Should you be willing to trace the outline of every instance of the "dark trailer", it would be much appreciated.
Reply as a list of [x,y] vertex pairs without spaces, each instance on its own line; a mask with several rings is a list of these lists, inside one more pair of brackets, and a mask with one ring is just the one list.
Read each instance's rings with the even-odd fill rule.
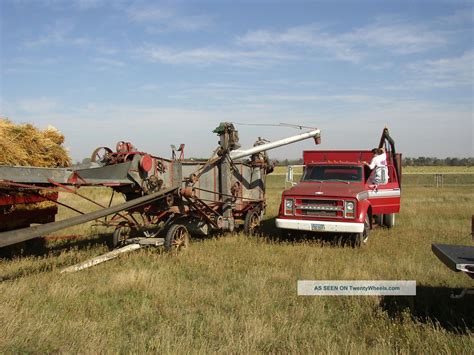
[[[472,246],[437,244],[432,244],[432,251],[448,268],[455,272],[463,272],[472,279],[474,279],[474,247]],[[474,294],[474,288],[464,288],[459,295],[451,295],[451,298],[461,298],[468,294]]]

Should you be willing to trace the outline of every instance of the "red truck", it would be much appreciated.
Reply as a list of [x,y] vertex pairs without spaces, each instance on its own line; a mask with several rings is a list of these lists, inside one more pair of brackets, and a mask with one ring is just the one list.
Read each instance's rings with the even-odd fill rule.
[[384,148],[386,154],[388,179],[381,183],[374,183],[374,171],[365,162],[371,162],[373,155],[372,151],[352,150],[330,151],[303,151],[304,171],[300,182],[289,189],[283,191],[279,214],[276,220],[276,225],[282,232],[284,236],[296,235],[300,233],[331,233],[348,237],[358,245],[366,243],[371,229],[376,224],[391,228],[395,225],[395,214],[400,211],[401,186],[401,154],[395,152],[395,143],[385,127],[378,148]]

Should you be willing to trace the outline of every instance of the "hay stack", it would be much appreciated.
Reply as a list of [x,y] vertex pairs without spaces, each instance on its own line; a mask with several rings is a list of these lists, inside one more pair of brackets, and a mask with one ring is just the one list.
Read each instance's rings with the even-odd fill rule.
[[71,165],[71,160],[66,149],[62,145],[64,141],[64,136],[55,128],[51,126],[42,131],[30,124],[15,125],[9,120],[0,118],[0,165],[15,165],[26,166],[49,167],[66,167]]

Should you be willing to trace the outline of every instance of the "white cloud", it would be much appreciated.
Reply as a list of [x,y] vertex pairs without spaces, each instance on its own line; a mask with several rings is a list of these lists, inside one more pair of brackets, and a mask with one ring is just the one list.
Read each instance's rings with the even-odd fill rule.
[[29,114],[36,114],[40,115],[54,111],[60,107],[58,100],[54,98],[42,97],[37,98],[32,98],[19,100],[16,104],[19,108],[21,110]]
[[457,57],[450,57],[433,60],[427,60],[409,65],[408,69],[415,78],[413,82],[414,85],[431,87],[442,87],[465,86],[472,86],[474,81],[474,51],[470,50]]
[[119,50],[103,39],[99,38],[94,38],[83,35],[78,35],[75,33],[83,33],[83,29],[77,27],[73,20],[66,19],[58,20],[46,27],[44,32],[35,38],[23,42],[23,46],[28,49],[42,49],[42,47],[52,46],[73,47],[95,51],[103,55],[111,55],[117,53]]
[[394,54],[403,55],[422,52],[445,45],[448,40],[449,34],[429,27],[429,26],[391,18],[381,17],[372,24],[345,32],[337,33],[322,30],[322,28],[314,24],[294,27],[281,31],[259,30],[248,32],[244,35],[237,38],[237,43],[244,46],[275,47],[298,47],[312,51],[320,56],[325,55],[343,61],[358,62],[367,56],[367,48],[372,48]]
[[121,61],[113,59],[105,58],[95,58],[94,57],[93,62],[102,66],[103,67],[121,67],[125,66],[125,63]]
[[62,58],[60,57],[46,57],[36,58],[22,57],[18,57],[16,58],[12,58],[8,60],[7,64],[15,66],[35,66],[33,65],[42,66],[46,66],[55,65],[59,64],[62,60]]
[[264,30],[251,31],[241,37],[237,37],[237,42],[242,45],[263,46],[276,46],[280,45],[291,46],[307,47],[315,49],[321,49],[327,54],[340,60],[354,62],[358,62],[362,57],[361,53],[355,51],[351,44],[345,41],[343,37],[336,35],[332,35],[322,31],[314,25],[293,27],[281,32],[277,32]]
[[82,10],[94,9],[102,5],[103,5],[104,1],[102,0],[74,0],[74,2],[75,6]]
[[167,9],[162,7],[152,6],[146,7],[133,7],[129,9],[128,13],[131,20],[137,22],[156,22],[170,19],[174,14],[174,13],[171,9]]
[[138,89],[144,91],[157,91],[161,89],[162,88],[158,85],[154,84],[143,84],[145,85],[141,85]]
[[209,15],[185,15],[178,13],[175,9],[154,5],[149,6],[133,6],[128,11],[128,15],[130,20],[136,23],[147,25],[148,32],[153,33],[172,31],[194,31],[206,28],[212,25],[215,16]]
[[[303,102],[329,101],[349,103],[355,104],[372,102],[377,99],[372,96],[368,95],[345,94],[337,95],[303,95],[282,94],[278,95],[266,95],[259,97],[260,99],[276,101]],[[377,100],[381,100],[379,97]]]
[[459,9],[452,14],[450,15],[444,16],[439,18],[440,22],[445,23],[456,25],[461,24],[474,22],[474,13],[472,7],[466,7],[468,8]]
[[52,24],[47,27],[46,32],[35,39],[27,41],[23,44],[27,47],[36,47],[53,44],[57,44],[64,43],[74,27],[73,23],[71,21],[63,20],[57,20]]
[[391,21],[384,18],[380,18],[373,24],[357,29],[352,32],[345,35],[348,42],[351,41],[369,47],[380,48],[398,54],[408,54],[424,52],[430,49],[442,46],[447,43],[447,34],[438,30],[428,28],[420,24],[415,24],[406,22],[399,20]]
[[148,45],[137,52],[148,60],[172,64],[182,64],[209,65],[218,63],[237,66],[260,67],[266,64],[277,61],[295,59],[295,57],[284,53],[270,50],[233,50],[232,48],[226,49],[208,47],[196,48],[180,50],[167,47]]

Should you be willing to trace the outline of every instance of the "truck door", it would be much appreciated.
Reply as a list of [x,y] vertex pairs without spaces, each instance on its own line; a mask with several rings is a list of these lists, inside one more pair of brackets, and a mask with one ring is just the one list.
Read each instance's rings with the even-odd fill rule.
[[379,214],[398,213],[400,209],[400,199],[401,191],[393,165],[388,165],[388,172],[389,178],[387,184],[372,185],[370,183],[372,176],[367,180],[367,188],[369,200],[372,207],[372,214]]

